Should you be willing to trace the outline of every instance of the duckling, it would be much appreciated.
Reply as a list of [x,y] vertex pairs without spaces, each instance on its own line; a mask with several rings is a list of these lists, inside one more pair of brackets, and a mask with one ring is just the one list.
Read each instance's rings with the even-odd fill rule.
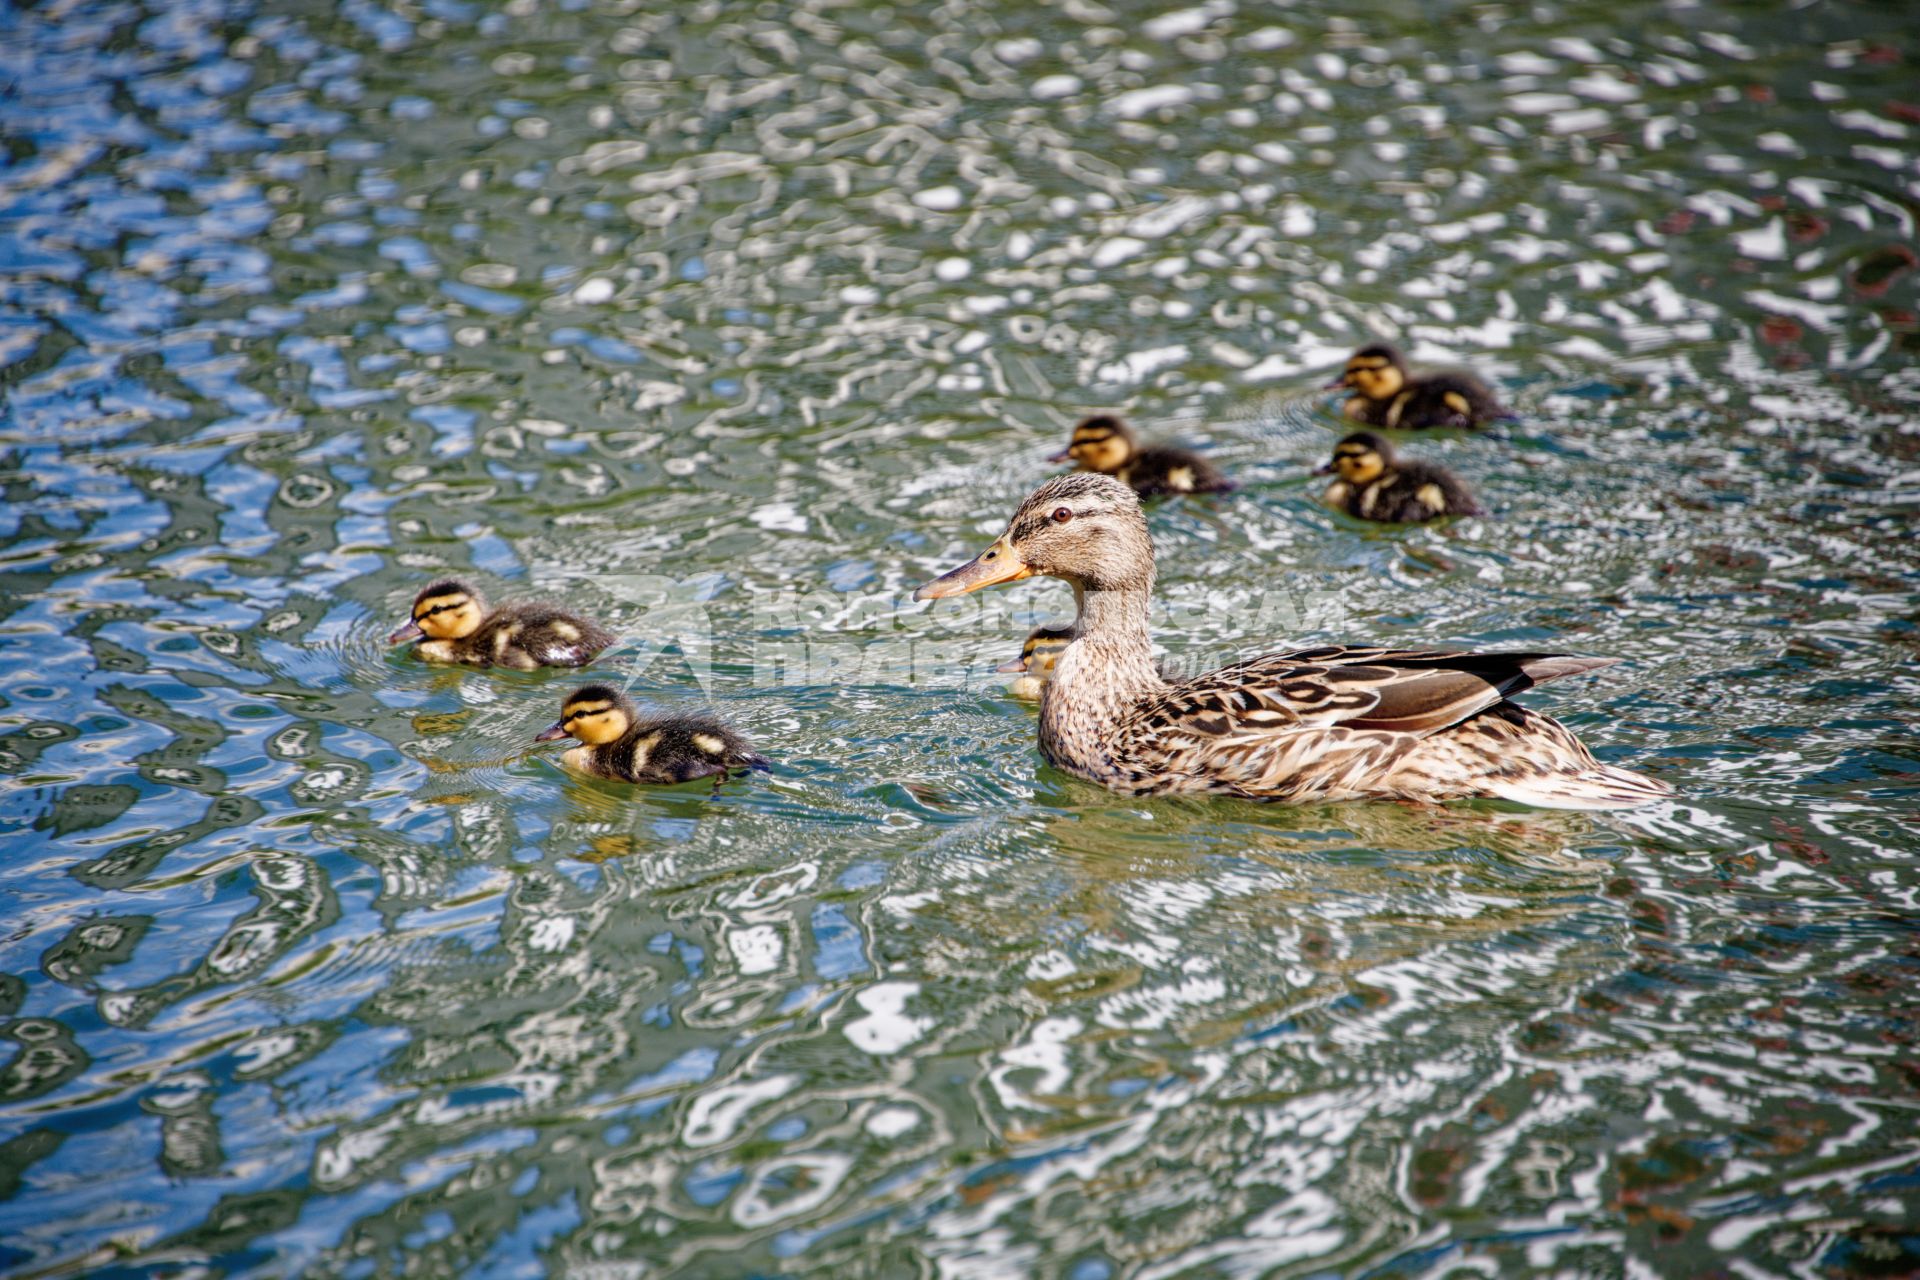
[[427,661],[532,670],[542,666],[581,667],[618,639],[613,633],[579,616],[542,603],[507,604],[489,612],[481,594],[463,581],[445,578],[424,588],[413,601],[410,621],[387,637],[390,645],[426,638],[415,651]]
[[1438,371],[1418,376],[1412,375],[1398,349],[1384,343],[1359,348],[1348,360],[1342,376],[1327,384],[1327,389],[1347,387],[1356,393],[1344,402],[1343,415],[1361,424],[1397,429],[1477,427],[1489,421],[1514,416],[1498,402],[1496,394],[1474,375],[1461,371]]
[[1072,584],[1079,609],[1073,635],[1042,691],[1038,728],[1040,754],[1056,768],[1124,794],[1145,796],[1205,792],[1296,803],[1375,799],[1424,801],[1489,796],[1546,808],[1605,809],[1648,804],[1673,794],[1665,782],[1598,760],[1567,727],[1510,699],[1537,684],[1613,665],[1618,660],[1539,652],[1414,650],[1372,645],[1333,645],[1253,656],[1206,674],[1170,682],[1154,665],[1149,624],[1155,568],[1149,528],[1136,493],[1108,476],[1077,474],[1055,477],[1029,496],[994,543],[974,559],[918,589],[915,599],[942,599],[1043,574]]
[[589,685],[574,691],[564,699],[561,718],[534,738],[539,743],[570,736],[585,744],[566,750],[561,759],[571,768],[597,778],[647,784],[675,784],[712,776],[716,792],[734,768],[767,770],[771,762],[754,752],[745,738],[709,711],[686,711],[644,718],[628,696],[606,685]]
[[1008,686],[1010,696],[1028,700],[1038,700],[1056,661],[1073,637],[1073,626],[1057,627],[1040,626],[1034,629],[1023,643],[1020,657],[1001,664],[996,670],[1002,673],[1019,675]]
[[[1058,659],[1076,635],[1074,624],[1064,626],[1035,628],[1023,644],[1021,656],[996,667],[997,672],[1020,675],[1008,687],[1008,695],[1026,700],[1038,701]],[[1176,678],[1173,663],[1160,663],[1158,669],[1170,679]]]
[[1194,451],[1164,445],[1142,446],[1132,428],[1124,420],[1112,415],[1095,415],[1076,425],[1067,449],[1049,456],[1048,462],[1075,461],[1080,471],[1108,474],[1129,485],[1142,497],[1194,493],[1225,493],[1237,486],[1216,467]]
[[1359,518],[1390,523],[1422,522],[1444,515],[1480,515],[1485,514],[1461,480],[1453,472],[1436,464],[1399,458],[1391,444],[1372,431],[1353,432],[1337,443],[1331,460],[1316,470],[1317,475],[1338,474],[1321,496],[1324,503]]

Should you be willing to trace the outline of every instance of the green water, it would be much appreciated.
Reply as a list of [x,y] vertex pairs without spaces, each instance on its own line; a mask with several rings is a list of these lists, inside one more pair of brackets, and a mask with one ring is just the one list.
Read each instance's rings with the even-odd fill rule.
[[[1899,5],[1317,5],[541,3],[58,0],[0,12],[0,1271],[25,1276],[1008,1276],[1899,1276],[1920,1267],[1920,696],[1920,365],[1913,23]],[[1071,596],[1045,581],[927,609],[910,590],[985,545],[1090,410],[1202,447],[1244,486],[1229,498],[1155,506],[1159,641],[1184,666],[1321,641],[1545,647],[1627,660],[1526,696],[1680,798],[1630,815],[1122,800],[1046,769],[996,666]],[[718,793],[580,782],[530,742],[580,676],[435,670],[383,644],[420,585],[452,570],[501,597],[564,599],[626,637],[591,672],[662,706],[712,699],[777,765]],[[1311,501],[1339,422],[1318,386],[1352,347],[1378,336],[1495,379],[1518,421],[1417,443],[1464,474],[1494,517],[1411,531],[1359,526]]]

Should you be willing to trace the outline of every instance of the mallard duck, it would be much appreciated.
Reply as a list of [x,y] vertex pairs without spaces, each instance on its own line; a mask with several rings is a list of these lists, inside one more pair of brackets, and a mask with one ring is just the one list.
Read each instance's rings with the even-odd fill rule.
[[422,639],[415,652],[429,661],[530,670],[543,666],[575,667],[585,665],[618,638],[612,633],[590,621],[550,605],[538,603],[507,604],[489,612],[481,594],[463,581],[447,578],[429,585],[414,598],[409,622],[388,636],[390,645]]
[[1216,467],[1196,452],[1166,445],[1142,446],[1132,428],[1123,420],[1110,414],[1088,417],[1074,428],[1068,448],[1047,458],[1051,462],[1075,461],[1081,471],[1107,474],[1130,486],[1142,497],[1196,493],[1225,493],[1237,487]]
[[1462,481],[1453,472],[1437,464],[1400,458],[1391,444],[1372,431],[1351,432],[1336,444],[1332,458],[1314,473],[1338,475],[1323,493],[1322,500],[1328,505],[1359,518],[1390,523],[1423,522],[1444,515],[1480,515],[1484,513]]
[[1489,421],[1512,416],[1489,387],[1474,375],[1461,371],[1437,371],[1416,376],[1411,373],[1398,349],[1384,343],[1359,348],[1348,360],[1342,375],[1328,384],[1326,389],[1349,388],[1355,392],[1343,405],[1344,416],[1362,424],[1397,429],[1477,427]]
[[687,711],[644,717],[630,698],[608,685],[588,685],[569,694],[563,703],[561,718],[534,738],[539,743],[570,736],[583,744],[564,751],[562,761],[575,770],[598,778],[644,784],[675,784],[713,776],[716,790],[733,769],[768,769],[771,762],[753,751],[747,740],[711,712]]
[[1080,605],[1074,634],[1042,690],[1039,747],[1046,760],[1069,773],[1132,795],[1208,792],[1292,802],[1374,799],[1425,800],[1491,796],[1549,808],[1615,808],[1651,802],[1671,792],[1657,780],[1599,762],[1564,725],[1508,699],[1535,684],[1612,665],[1613,659],[1526,652],[1471,652],[1330,646],[1256,657],[1192,679],[1170,683],[1154,666],[1148,624],[1154,575],[1154,550],[1134,491],[1107,476],[1073,474],[1043,484],[1021,505],[1004,534],[973,560],[918,589],[916,599],[939,599],[1041,574],[1070,582]]
[[1000,665],[996,671],[1019,676],[1007,687],[1010,696],[1037,701],[1056,661],[1072,638],[1073,629],[1070,625],[1058,627],[1039,626],[1034,629],[1023,643],[1020,656]]

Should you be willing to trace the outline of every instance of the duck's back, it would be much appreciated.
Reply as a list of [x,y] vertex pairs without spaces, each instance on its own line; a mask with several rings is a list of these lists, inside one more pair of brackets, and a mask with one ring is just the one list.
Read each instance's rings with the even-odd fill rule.
[[1342,414],[1354,422],[1394,430],[1410,430],[1440,428],[1471,428],[1510,415],[1493,391],[1477,377],[1464,371],[1446,370],[1413,377],[1392,397],[1376,400],[1356,395],[1344,402]]
[[1477,515],[1483,512],[1466,487],[1451,471],[1435,464],[1399,461],[1395,468],[1373,484],[1354,491],[1348,503],[1349,513],[1376,521],[1399,523],[1416,523],[1451,515]]
[[584,666],[600,652],[615,642],[617,636],[598,625],[560,608],[541,602],[506,605],[494,611],[465,643],[481,662],[528,671],[541,666],[570,667]]
[[1254,658],[1148,695],[1108,730],[1106,748],[1120,775],[1102,782],[1142,794],[1212,791],[1270,800],[1434,799],[1492,795],[1544,807],[1607,808],[1640,804],[1670,793],[1663,783],[1600,763],[1562,724],[1508,700],[1510,695],[1553,678],[1610,665],[1612,660],[1548,654],[1423,651],[1331,646]]
[[755,751],[744,737],[716,716],[698,712],[682,712],[642,720],[615,742],[589,750],[571,761],[583,771],[615,780],[660,784],[681,783],[722,774],[734,769],[767,769],[770,763]]
[[1193,493],[1219,493],[1231,491],[1236,486],[1214,465],[1194,451],[1172,446],[1149,446],[1136,453],[1118,476],[1142,496],[1175,495]]
[[767,769],[770,762],[753,750],[747,739],[718,717],[701,712],[683,712],[653,722],[661,738],[656,757],[662,768],[671,768],[678,782],[704,777],[731,768]]
[[1476,376],[1463,371],[1445,369],[1412,379],[1407,389],[1412,395],[1401,411],[1397,426],[1410,429],[1437,427],[1463,428],[1480,426],[1507,413],[1491,389]]

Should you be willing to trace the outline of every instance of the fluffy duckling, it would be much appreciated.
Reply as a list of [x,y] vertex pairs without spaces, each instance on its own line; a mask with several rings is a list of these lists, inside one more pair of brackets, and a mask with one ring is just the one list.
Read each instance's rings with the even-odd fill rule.
[[1328,384],[1328,389],[1349,388],[1355,393],[1343,405],[1343,415],[1361,424],[1397,429],[1476,427],[1492,420],[1514,416],[1498,402],[1496,394],[1474,375],[1461,371],[1439,371],[1413,376],[1398,349],[1383,343],[1359,348],[1349,359],[1341,376]]
[[1037,626],[1025,640],[1019,657],[1000,665],[996,670],[1008,674],[1016,674],[1018,678],[1009,684],[1008,693],[1014,697],[1037,701],[1056,661],[1073,638],[1073,626],[1055,627]]
[[1314,473],[1338,475],[1321,496],[1325,504],[1359,518],[1390,523],[1424,522],[1445,515],[1478,515],[1485,514],[1462,481],[1453,472],[1436,464],[1399,458],[1392,445],[1372,431],[1353,432],[1337,443],[1331,460]]
[[1112,415],[1095,415],[1084,420],[1075,427],[1068,448],[1047,458],[1051,462],[1074,461],[1080,471],[1108,474],[1131,487],[1142,497],[1196,493],[1225,493],[1237,487],[1218,468],[1197,453],[1172,446],[1156,445],[1143,447],[1134,431],[1124,420]]
[[489,612],[481,594],[463,581],[447,578],[429,585],[414,598],[409,622],[387,637],[391,645],[425,638],[415,651],[427,661],[532,670],[542,666],[578,667],[586,664],[618,638],[599,625],[553,606],[539,603],[508,604]]
[[676,784],[712,776],[716,791],[734,769],[768,769],[771,762],[753,751],[747,740],[709,711],[685,711],[644,718],[628,696],[606,685],[588,685],[566,696],[560,719],[535,737],[538,743],[571,736],[583,744],[564,751],[562,761],[575,770],[597,778],[647,784]]

